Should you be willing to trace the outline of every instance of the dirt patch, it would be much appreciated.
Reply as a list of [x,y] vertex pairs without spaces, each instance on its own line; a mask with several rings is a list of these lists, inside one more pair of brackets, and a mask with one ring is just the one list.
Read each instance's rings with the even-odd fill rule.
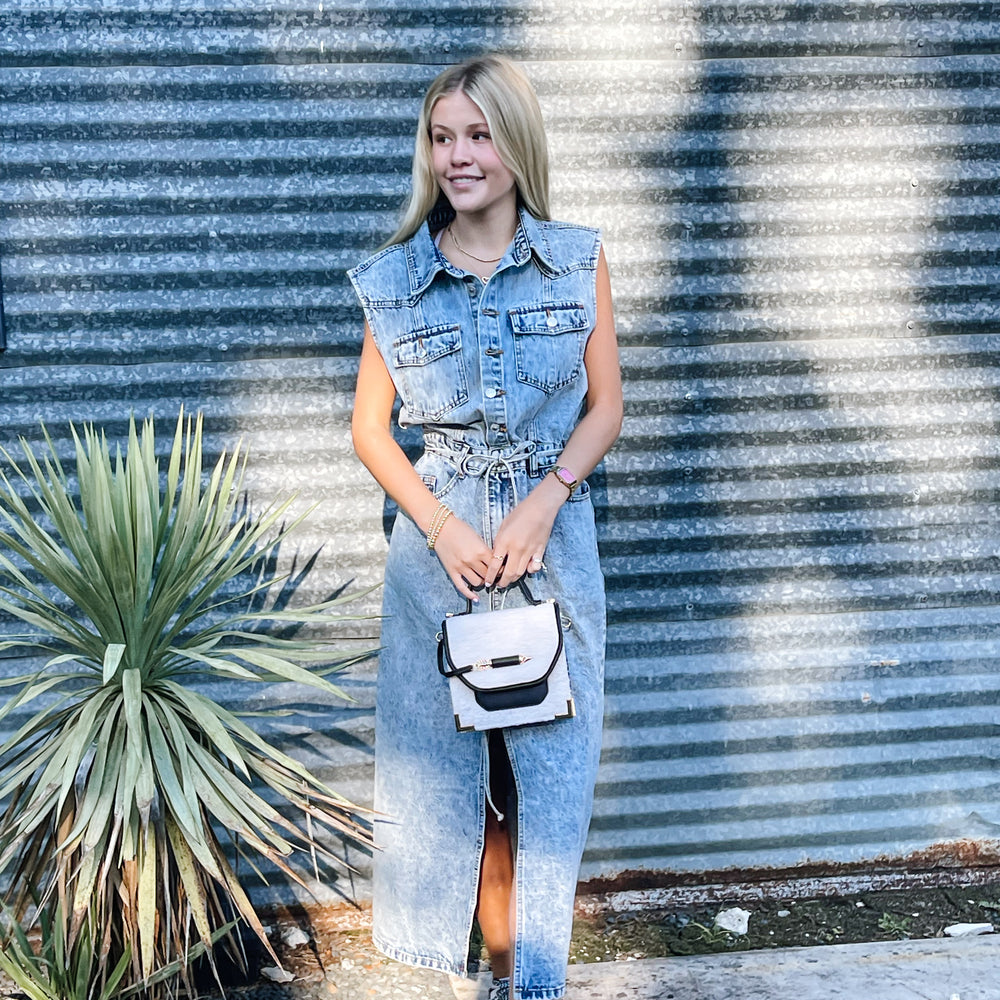
[[[973,885],[873,891],[795,899],[716,899],[710,902],[667,906],[642,912],[600,914],[576,919],[569,962],[597,962],[746,950],[941,937],[946,926],[958,923],[992,923],[1000,927],[1000,885],[999,881]],[[309,915],[282,913],[274,923],[272,939],[284,966],[301,981],[316,981],[342,969],[371,972],[388,963],[371,945],[369,910],[350,913],[313,911]],[[739,905],[751,913],[745,935],[720,929],[715,922],[720,911]],[[289,947],[281,942],[292,926],[302,931],[309,941]],[[473,950],[485,969],[489,961],[474,937]]]
[[[819,886],[816,896],[789,897],[770,898],[746,884],[742,895],[730,887],[702,887],[700,899],[679,895],[675,902],[634,912],[614,912],[599,907],[608,900],[596,896],[580,910],[589,914],[575,920],[570,963],[604,962],[761,949],[939,937],[951,923],[995,923],[1000,929],[1000,881],[978,872],[975,884],[831,892],[829,884]],[[274,961],[263,954],[252,983],[241,989],[227,989],[227,996],[248,1000],[403,1000],[418,996],[423,1000],[452,1000],[447,978],[430,970],[402,966],[377,953],[371,941],[369,908],[361,908],[284,910],[271,916],[268,934],[286,970],[294,977],[290,983],[273,982],[262,970]],[[750,912],[745,935],[723,930],[714,924],[720,911],[738,906]],[[472,949],[482,971],[488,969],[488,960],[475,937]]]
[[[877,891],[792,900],[717,901],[707,904],[663,908],[652,912],[599,915],[575,921],[571,962],[615,961],[625,959],[713,953],[730,951],[940,937],[948,925],[959,923],[992,923],[1000,927],[1000,881],[982,885]],[[721,910],[740,905],[751,913],[746,935],[717,928],[715,921]]]

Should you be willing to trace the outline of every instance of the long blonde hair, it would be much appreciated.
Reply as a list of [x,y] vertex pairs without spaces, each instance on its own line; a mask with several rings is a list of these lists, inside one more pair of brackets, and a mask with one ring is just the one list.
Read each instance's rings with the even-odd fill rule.
[[483,113],[499,157],[515,178],[519,201],[536,219],[550,219],[548,153],[543,121],[535,92],[522,70],[506,57],[490,54],[465,61],[444,71],[433,80],[425,96],[417,126],[411,192],[399,226],[384,246],[405,242],[418,230],[433,209],[437,208],[445,221],[452,212],[437,183],[433,169],[430,120],[434,105],[444,96],[460,91],[476,104]]

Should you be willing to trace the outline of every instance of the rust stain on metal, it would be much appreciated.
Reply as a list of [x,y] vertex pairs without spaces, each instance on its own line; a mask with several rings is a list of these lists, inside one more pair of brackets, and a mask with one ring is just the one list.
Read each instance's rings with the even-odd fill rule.
[[901,857],[881,855],[867,861],[849,862],[807,862],[787,868],[734,868],[686,872],[627,870],[612,876],[592,879],[580,884],[579,893],[589,895],[660,888],[691,887],[708,885],[763,882],[770,883],[851,876],[879,873],[913,874],[941,869],[990,869],[990,877],[1000,877],[1000,841],[966,839],[939,842]]
[[994,866],[1000,866],[1000,842],[964,839],[938,843],[909,855],[904,860],[907,867],[920,868],[974,868]]

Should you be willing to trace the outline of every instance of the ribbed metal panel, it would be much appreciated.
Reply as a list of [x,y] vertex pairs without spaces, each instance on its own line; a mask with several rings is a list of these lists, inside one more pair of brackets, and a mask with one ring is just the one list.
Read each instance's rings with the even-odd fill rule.
[[[585,876],[759,868],[901,856],[943,839],[994,837],[997,682],[1000,326],[1000,30],[991,4],[515,3],[354,3],[71,2],[58,8],[0,0],[0,260],[8,348],[0,357],[1,444],[37,434],[43,416],[68,452],[67,420],[94,419],[120,432],[129,414],[203,408],[213,449],[248,440],[255,503],[288,488],[322,504],[301,536],[299,562],[323,546],[305,595],[378,581],[384,549],[382,496],[350,453],[348,423],[361,317],[341,272],[385,237],[407,186],[412,126],[422,90],[441,64],[493,45],[526,60],[549,124],[557,215],[603,227],[613,273],[626,385],[626,432],[594,482],[609,600],[608,725]],[[371,795],[371,668],[349,681],[358,706],[325,710],[282,731],[286,745],[360,801]],[[268,701],[302,703],[305,692],[274,689]]]

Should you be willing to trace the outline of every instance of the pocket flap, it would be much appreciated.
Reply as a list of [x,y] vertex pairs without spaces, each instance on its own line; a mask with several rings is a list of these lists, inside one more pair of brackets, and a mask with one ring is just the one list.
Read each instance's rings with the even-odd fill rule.
[[585,330],[588,326],[586,310],[581,303],[555,303],[548,305],[534,306],[511,310],[509,314],[514,334],[552,335]]
[[442,325],[417,329],[395,340],[393,345],[394,362],[399,366],[419,366],[427,364],[459,349],[461,340],[459,325]]

